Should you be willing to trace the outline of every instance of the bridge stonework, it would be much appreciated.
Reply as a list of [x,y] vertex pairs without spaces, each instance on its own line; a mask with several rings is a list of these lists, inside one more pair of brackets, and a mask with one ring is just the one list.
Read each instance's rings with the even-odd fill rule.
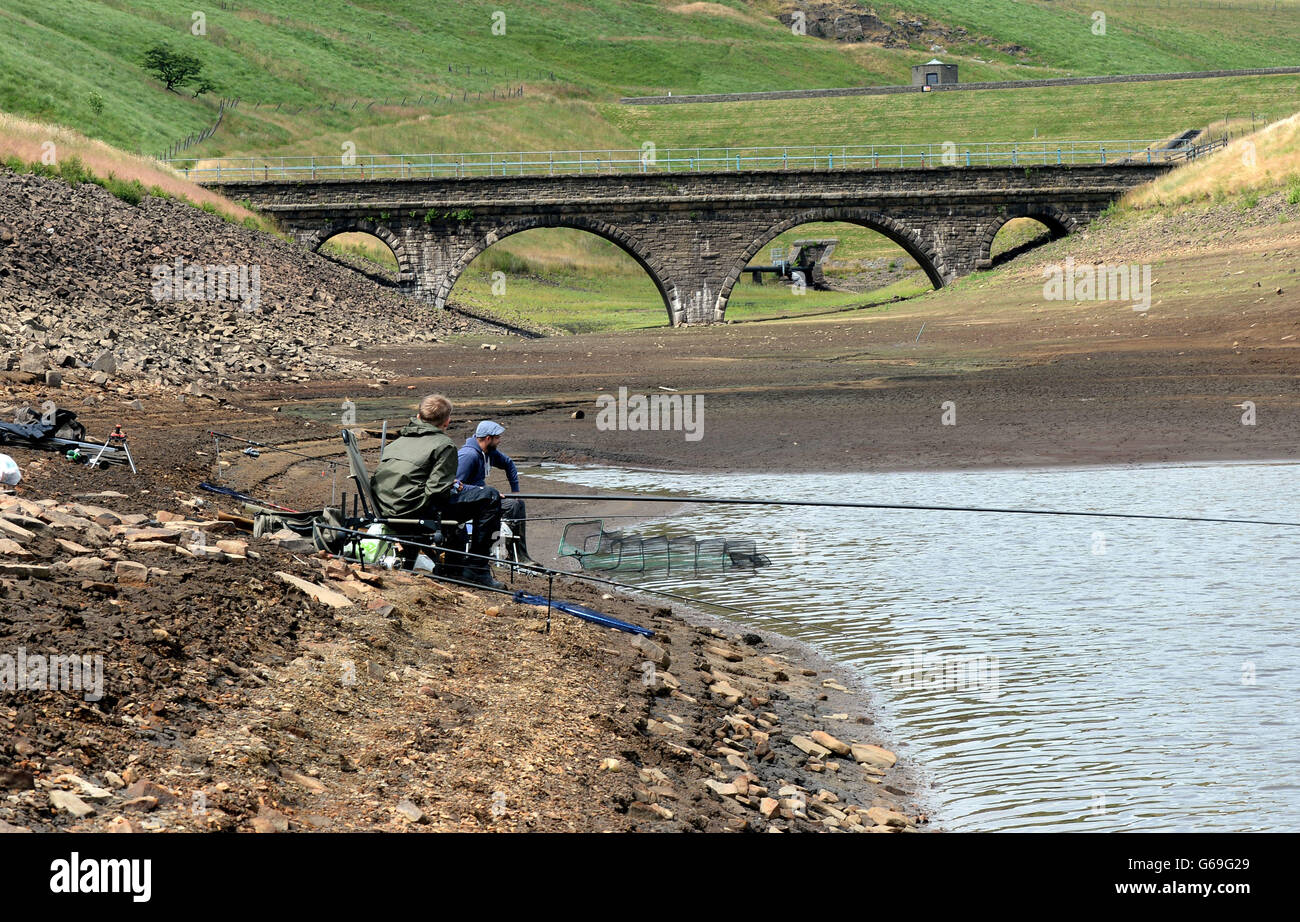
[[380,237],[398,260],[400,287],[442,308],[465,267],[488,247],[520,231],[549,227],[575,228],[596,234],[621,247],[645,269],[661,294],[672,325],[723,321],[730,292],[747,264],[778,234],[808,222],[833,221],[868,227],[895,241],[918,262],[937,288],[989,264],[994,235],[1013,217],[1032,217],[1045,224],[1053,236],[1064,236],[1086,226],[1127,190],[1156,178],[1170,167],[1163,164],[1119,163],[1108,165],[810,171],[764,171],[477,177],[458,179],[406,179],[225,182],[210,186],[236,201],[245,200],[271,215],[299,242],[314,250],[335,234],[356,230]]

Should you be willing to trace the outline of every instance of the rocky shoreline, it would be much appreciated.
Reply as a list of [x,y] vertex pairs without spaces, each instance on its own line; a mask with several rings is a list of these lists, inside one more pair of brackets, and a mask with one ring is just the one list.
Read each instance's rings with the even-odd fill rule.
[[[116,468],[93,472],[54,457],[16,450],[26,474],[19,494],[0,498],[0,655],[100,657],[102,689],[89,701],[84,690],[6,689],[0,705],[0,831],[132,831],[486,830],[501,831],[912,831],[927,826],[912,768],[883,746],[858,690],[794,642],[558,577],[555,595],[654,629],[653,639],[635,638],[496,595],[327,559],[291,536],[253,540],[229,520],[234,507],[180,488],[194,463],[159,472],[146,450],[140,478]],[[513,588],[545,594],[544,580],[519,576]]]

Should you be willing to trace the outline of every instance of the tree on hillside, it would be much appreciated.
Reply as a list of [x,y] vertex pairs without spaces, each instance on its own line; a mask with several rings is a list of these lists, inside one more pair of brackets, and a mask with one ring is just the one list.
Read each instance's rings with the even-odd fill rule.
[[176,92],[176,87],[191,83],[195,84],[194,98],[216,88],[209,79],[202,75],[203,64],[199,58],[181,51],[174,50],[165,43],[157,43],[144,54],[143,65],[164,83],[167,89]]

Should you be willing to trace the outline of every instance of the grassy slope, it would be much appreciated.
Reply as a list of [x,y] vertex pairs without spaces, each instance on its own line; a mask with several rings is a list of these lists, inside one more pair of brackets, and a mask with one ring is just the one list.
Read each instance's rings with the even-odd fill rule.
[[[152,159],[128,153],[69,129],[0,113],[0,162],[6,168],[21,172],[40,172],[61,178],[70,183],[96,181],[126,201],[139,201],[146,193],[184,201],[236,223],[266,231],[275,230],[269,221],[209,190],[188,181],[164,164]],[[55,156],[52,164],[47,155],[51,143]]]
[[1221,202],[1233,197],[1253,206],[1261,195],[1285,189],[1287,204],[1300,204],[1300,112],[1286,119],[1277,121],[1250,135],[1235,140],[1222,154],[1181,168],[1129,194],[1123,201],[1124,206],[1137,210],[1160,207],[1166,203],[1180,204],[1206,201]]
[[[1086,0],[908,0],[895,4],[913,13],[1028,46],[1033,61],[1060,68],[1074,75],[1207,70],[1300,64],[1300,2],[1293,0],[1109,0],[1105,4]],[[1105,12],[1105,35],[1093,34],[1093,12]]]
[[1201,127],[1226,115],[1261,112],[1278,118],[1290,112],[1300,91],[1300,75],[1293,76],[1228,78],[1211,81],[1178,81],[1006,91],[989,90],[894,97],[840,97],[800,102],[798,120],[789,118],[790,105],[783,101],[682,106],[601,106],[606,116],[630,137],[652,140],[661,148],[707,146],[724,137],[733,145],[940,143],[951,139],[962,149],[967,142],[1022,140],[1037,136],[1041,139],[1121,139],[1165,137],[1191,127]]
[[[494,2],[430,3],[424,0],[348,3],[343,0],[247,0],[231,10],[207,9],[207,37],[189,35],[190,11],[165,0],[0,0],[0,109],[65,124],[129,150],[155,151],[214,120],[214,104],[161,90],[135,63],[146,46],[164,39],[201,55],[225,95],[247,100],[196,153],[329,153],[351,139],[361,151],[522,149],[675,143],[705,144],[845,142],[870,136],[918,138],[1029,136],[1034,128],[1055,136],[1133,133],[1150,114],[1180,126],[1193,116],[1183,106],[1187,95],[1216,98],[1196,110],[1266,108],[1277,93],[1295,94],[1296,82],[1221,94],[1219,86],[1143,89],[1095,98],[1092,90],[1051,95],[1019,117],[1024,95],[1003,104],[963,94],[940,94],[923,100],[843,101],[815,107],[812,120],[791,119],[789,105],[736,106],[723,118],[712,107],[630,111],[609,103],[623,94],[714,92],[906,82],[909,65],[931,51],[846,45],[792,34],[772,14],[786,5],[770,1],[693,4],[599,0],[511,4],[503,36],[490,32]],[[1228,0],[1226,9],[1194,2],[1171,9],[1161,0],[1115,0],[1107,5],[1108,35],[1092,36],[1089,4],[1070,0],[903,0],[901,11],[971,30],[970,40],[943,53],[963,64],[965,80],[1259,65],[1300,62],[1300,0]],[[491,90],[522,82],[528,87],[523,99],[491,100]],[[981,131],[976,112],[995,104],[998,131]],[[454,104],[412,105],[416,96],[458,94]],[[105,97],[105,112],[96,116],[88,104],[92,90]],[[1030,50],[1019,58],[996,50],[1013,42]],[[555,73],[555,81],[518,77],[519,71]],[[488,100],[459,101],[464,93],[486,92]],[[861,116],[869,122],[855,128],[844,120]]]

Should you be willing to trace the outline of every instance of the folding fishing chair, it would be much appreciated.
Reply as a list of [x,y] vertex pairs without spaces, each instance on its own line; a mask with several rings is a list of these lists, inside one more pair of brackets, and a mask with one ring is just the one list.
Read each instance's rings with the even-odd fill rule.
[[[373,525],[380,525],[384,534],[375,540],[399,543],[404,535],[411,542],[432,545],[442,552],[443,561],[437,560],[438,550],[427,552],[436,568],[449,566],[463,553],[469,538],[464,524],[454,519],[432,519],[392,518],[383,516],[372,488],[370,476],[353,432],[345,428],[342,433],[349,469],[349,477],[356,485],[356,496],[349,528],[356,531],[364,531]],[[404,548],[402,559],[408,569],[413,566],[421,548]],[[353,536],[347,543],[360,559],[363,539]],[[344,512],[346,516],[346,498]]]

